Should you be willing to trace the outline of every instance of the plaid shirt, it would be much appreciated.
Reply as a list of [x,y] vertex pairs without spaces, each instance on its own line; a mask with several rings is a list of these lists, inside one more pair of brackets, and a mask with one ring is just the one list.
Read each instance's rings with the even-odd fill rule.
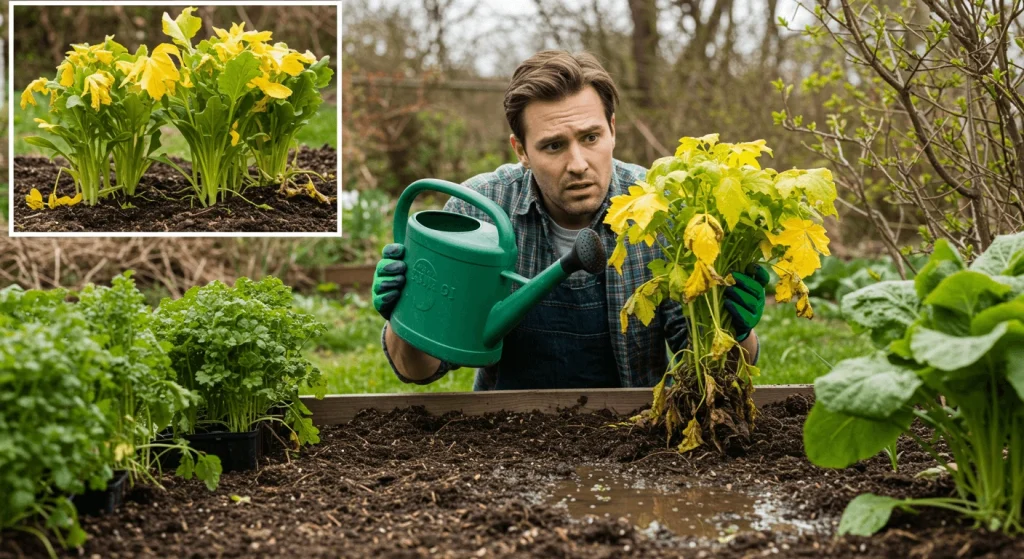
[[[607,315],[612,346],[622,387],[651,387],[660,381],[668,365],[667,347],[675,354],[687,344],[688,323],[679,304],[669,299],[663,301],[647,328],[634,316],[630,316],[626,334],[621,333],[619,312],[635,289],[652,276],[646,265],[651,261],[662,256],[657,245],[650,247],[642,243],[637,245],[629,245],[621,276],[611,266],[606,272]],[[493,172],[477,175],[462,184],[492,199],[509,217],[517,238],[518,258],[515,272],[527,278],[532,278],[558,260],[549,240],[551,219],[538,196],[531,171],[518,164],[504,164]],[[616,235],[603,221],[612,196],[628,193],[629,186],[644,178],[646,169],[637,165],[624,163],[613,159],[613,174],[607,196],[590,226],[599,233],[608,256],[615,249]],[[445,205],[444,210],[463,214],[491,223],[490,219],[483,211],[453,196]],[[412,381],[395,372],[405,383],[429,384],[459,366],[443,362],[435,375],[421,381]],[[391,366],[395,368],[385,346],[385,353]],[[494,378],[495,371],[491,370],[484,377]]]

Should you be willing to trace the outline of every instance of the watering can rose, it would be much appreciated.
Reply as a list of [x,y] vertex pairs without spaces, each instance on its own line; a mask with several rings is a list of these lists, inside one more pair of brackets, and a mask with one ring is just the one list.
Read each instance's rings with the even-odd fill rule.
[[[760,166],[759,157],[772,151],[763,140],[735,144],[719,142],[718,133],[699,137],[683,137],[674,155],[656,160],[643,180],[630,187],[628,194],[613,197],[605,221],[617,235],[617,245],[608,262],[620,273],[628,254],[627,244],[659,245],[661,257],[647,264],[653,276],[635,290],[620,311],[621,331],[626,333],[632,315],[645,326],[650,324],[657,308],[666,298],[678,302],[689,321],[689,344],[666,374],[678,380],[671,388],[665,388],[665,380],[655,388],[655,404],[647,416],[665,420],[670,436],[681,434],[680,452],[702,445],[698,425],[709,429],[724,416],[715,412],[716,407],[729,409],[734,424],[753,422],[752,377],[759,372],[746,355],[729,365],[726,358],[738,342],[725,307],[725,288],[738,282],[732,274],[749,270],[755,265],[772,268],[780,279],[775,287],[777,302],[794,300],[797,314],[810,319],[813,315],[805,279],[821,266],[820,255],[829,255],[827,232],[821,224],[824,216],[835,215],[836,188],[828,169],[778,171]],[[691,401],[688,390],[697,395]]]

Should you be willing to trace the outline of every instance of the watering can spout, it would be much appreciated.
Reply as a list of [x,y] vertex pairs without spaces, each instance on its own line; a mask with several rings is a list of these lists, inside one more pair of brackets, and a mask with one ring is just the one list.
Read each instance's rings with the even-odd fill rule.
[[592,274],[598,273],[606,267],[605,251],[599,235],[593,229],[583,228],[577,236],[572,250],[531,280],[527,280],[511,272],[506,273],[506,277],[524,283],[519,289],[492,307],[487,319],[484,331],[484,343],[491,347],[506,336],[522,319],[528,311],[571,274],[579,270],[584,270]]

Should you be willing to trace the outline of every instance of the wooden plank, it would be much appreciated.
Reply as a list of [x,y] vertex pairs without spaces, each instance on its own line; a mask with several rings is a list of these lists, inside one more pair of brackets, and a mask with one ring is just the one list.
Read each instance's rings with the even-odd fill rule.
[[[475,392],[330,395],[321,400],[310,397],[302,397],[302,401],[313,413],[313,422],[318,425],[330,425],[347,423],[362,409],[374,409],[382,411],[421,406],[434,416],[453,411],[459,411],[468,415],[477,415],[499,410],[526,412],[556,413],[558,409],[571,407],[586,399],[580,410],[591,412],[607,408],[620,416],[651,404],[652,388],[612,388],[607,389],[522,390]],[[756,387],[753,397],[756,407],[783,400],[793,394],[813,395],[813,385],[768,385]]]
[[372,283],[375,270],[376,264],[368,264],[366,265],[334,265],[325,267],[320,270],[320,281],[325,283],[332,282],[343,288],[360,287],[368,289]]

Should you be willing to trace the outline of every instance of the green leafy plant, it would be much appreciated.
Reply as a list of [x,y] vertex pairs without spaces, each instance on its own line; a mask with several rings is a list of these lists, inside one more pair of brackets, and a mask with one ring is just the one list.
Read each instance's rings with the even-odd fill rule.
[[890,258],[855,258],[846,260],[833,256],[822,257],[822,268],[805,281],[811,297],[836,301],[840,300],[847,294],[877,282],[907,279],[913,279],[917,272],[927,261],[927,256],[915,255],[906,257],[907,263],[912,264],[914,271],[905,271],[905,277],[900,275],[899,271]]
[[[201,405],[180,412],[174,425],[177,430],[190,435],[198,430],[220,427],[232,432],[244,432],[254,428],[262,419],[282,421],[290,427],[298,445],[319,442],[318,431],[312,424],[309,411],[298,397],[300,385],[320,387],[319,397],[323,395],[320,371],[302,355],[302,346],[324,333],[326,328],[309,315],[292,311],[293,296],[290,289],[275,277],[269,276],[258,282],[242,277],[231,287],[216,281],[201,287],[194,287],[177,300],[163,299],[154,315],[159,338],[171,344],[170,356],[179,384],[199,393]],[[286,409],[283,419],[267,415],[274,408]]]
[[10,529],[35,535],[52,556],[56,556],[49,536],[54,537],[61,547],[74,547],[83,544],[87,536],[79,525],[76,510],[68,497],[84,492],[87,488],[102,489],[112,476],[113,448],[108,444],[113,427],[97,387],[104,383],[111,365],[111,355],[89,337],[89,325],[81,314],[66,304],[52,304],[46,312],[46,322],[22,319],[36,311],[19,312],[43,297],[22,297],[23,293],[17,286],[0,291],[3,309],[0,313],[0,496],[0,530]]
[[175,374],[167,353],[168,345],[158,341],[151,328],[152,314],[143,294],[136,289],[130,271],[113,279],[111,287],[88,285],[78,294],[79,300],[77,305],[90,325],[102,325],[102,333],[95,337],[111,355],[110,375],[99,385],[100,400],[108,400],[108,412],[114,427],[109,445],[114,449],[114,468],[128,471],[131,484],[141,477],[155,485],[160,484],[150,473],[154,466],[159,467],[158,455],[173,451],[183,454],[185,466],[178,474],[190,479],[190,467],[211,491],[217,487],[222,469],[219,457],[190,449],[183,438],[170,443],[154,441],[159,433],[170,425],[175,414],[197,404],[199,398],[175,382]]
[[[969,267],[945,240],[937,240],[932,256],[914,280],[880,282],[847,295],[842,302],[844,314],[854,327],[869,331],[879,350],[873,355],[840,361],[831,372],[815,381],[816,402],[804,426],[804,441],[808,458],[820,467],[843,468],[892,446],[902,433],[911,437],[934,458],[955,483],[956,496],[913,499],[899,499],[869,494],[858,496],[848,506],[840,522],[839,534],[869,535],[884,527],[894,509],[914,510],[918,506],[940,507],[963,514],[990,530],[1019,535],[1024,529],[1021,520],[1024,492],[1024,233],[1000,236]],[[909,428],[915,417],[934,432],[926,438]],[[936,450],[944,442],[952,459]]]

